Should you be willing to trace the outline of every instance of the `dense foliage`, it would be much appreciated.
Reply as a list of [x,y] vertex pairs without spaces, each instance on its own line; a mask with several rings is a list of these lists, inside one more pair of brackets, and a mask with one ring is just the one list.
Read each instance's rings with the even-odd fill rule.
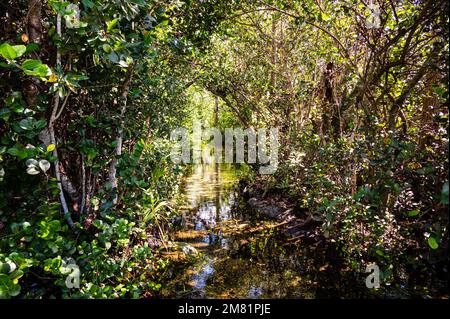
[[[170,127],[179,125],[188,110],[185,91],[193,76],[182,68],[183,61],[202,51],[208,44],[208,34],[214,30],[214,21],[219,21],[226,10],[212,12],[209,6],[197,6],[190,2],[126,1],[74,1],[1,1],[1,85],[0,210],[1,254],[0,295],[4,297],[27,296],[137,297],[159,288],[158,276],[167,263],[153,254],[164,238],[164,226],[172,214],[163,200],[176,195],[181,169],[167,161],[170,148],[167,138]],[[81,290],[70,293],[65,284],[69,263],[78,264],[81,274]],[[203,25],[192,24],[203,14],[208,14],[211,20]]]
[[[295,1],[91,0],[71,1],[51,0],[1,0],[0,11],[0,297],[150,297],[159,287],[168,262],[157,254],[165,239],[166,229],[177,212],[166,202],[177,194],[183,169],[169,161],[170,129],[187,123],[199,109],[192,110],[198,95],[206,92],[220,99],[219,126],[280,127],[280,166],[275,175],[259,178],[267,187],[285,192],[317,222],[325,239],[337,243],[347,262],[358,271],[371,261],[379,264],[387,281],[408,276],[413,281],[423,275],[448,281],[445,271],[448,261],[448,5],[447,0],[400,1],[315,0]],[[81,289],[68,290],[65,280],[72,264],[80,266]],[[373,17],[373,3],[379,8]]]
[[[424,278],[438,278],[445,286],[448,255],[448,7],[447,1],[375,1],[368,3],[357,1],[281,1],[259,5],[250,4],[226,23],[226,32],[217,36],[212,53],[205,61],[203,83],[213,93],[219,95],[227,106],[235,112],[240,123],[257,127],[276,126],[281,130],[282,158],[278,172],[263,182],[275,190],[286,191],[321,225],[322,234],[331,241],[336,241],[345,257],[355,270],[363,271],[367,262],[375,262],[381,267],[386,283],[401,278],[413,287]],[[379,24],[371,28],[371,4],[378,5]]]

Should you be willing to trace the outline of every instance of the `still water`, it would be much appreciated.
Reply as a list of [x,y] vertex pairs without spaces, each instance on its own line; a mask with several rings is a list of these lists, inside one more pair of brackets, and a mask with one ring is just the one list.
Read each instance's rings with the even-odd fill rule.
[[[183,212],[182,226],[172,236],[174,243],[187,255],[190,262],[182,262],[173,272],[170,282],[161,293],[164,297],[187,298],[305,298],[358,297],[355,287],[355,280],[348,271],[341,268],[338,257],[334,256],[330,262],[330,252],[321,250],[314,244],[290,243],[287,237],[280,232],[278,227],[272,227],[274,222],[257,216],[242,204],[235,191],[237,181],[237,170],[231,165],[200,165],[193,168],[192,174],[185,180],[183,207],[179,207]],[[361,287],[364,283],[357,282]]]

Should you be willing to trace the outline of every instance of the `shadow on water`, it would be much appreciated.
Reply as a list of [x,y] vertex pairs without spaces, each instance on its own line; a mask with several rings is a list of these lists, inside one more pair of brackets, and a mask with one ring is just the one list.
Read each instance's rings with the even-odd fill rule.
[[[257,217],[242,206],[233,188],[237,183],[236,169],[231,165],[201,165],[194,167],[191,175],[186,180],[183,194],[186,205],[183,215],[182,225],[178,231],[172,234],[172,239],[181,245],[187,253],[191,255],[190,262],[181,262],[173,269],[171,278],[161,293],[165,297],[188,298],[315,298],[358,297],[360,293],[355,292],[355,279],[350,272],[342,271],[337,254],[330,263],[329,256],[333,256],[334,252],[326,251],[316,245],[290,244],[287,238],[275,228],[264,229],[264,225],[270,222]],[[246,231],[250,228],[259,228],[263,231],[253,232]],[[364,285],[359,280],[358,285]]]

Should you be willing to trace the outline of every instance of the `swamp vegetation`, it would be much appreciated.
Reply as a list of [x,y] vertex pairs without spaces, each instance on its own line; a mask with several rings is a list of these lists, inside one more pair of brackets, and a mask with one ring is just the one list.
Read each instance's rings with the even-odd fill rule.
[[[448,1],[441,0],[0,0],[0,298],[448,298],[448,182],[449,30]],[[181,164],[170,160],[175,142],[169,138],[173,129],[183,127],[192,132],[194,120],[206,128],[279,128],[278,166],[274,174],[259,174],[260,163],[220,164]],[[366,287],[367,266],[377,265],[380,287]]]

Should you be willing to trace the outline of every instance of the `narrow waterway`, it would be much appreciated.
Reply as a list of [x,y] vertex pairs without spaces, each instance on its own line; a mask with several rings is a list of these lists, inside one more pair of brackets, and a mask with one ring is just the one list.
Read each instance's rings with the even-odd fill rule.
[[233,166],[200,165],[193,168],[193,173],[185,180],[183,216],[182,225],[171,237],[188,261],[180,263],[179,267],[174,269],[170,282],[162,292],[164,297],[189,298],[327,298],[331,297],[354,296],[355,292],[354,281],[342,276],[342,270],[338,264],[339,260],[335,259],[330,263],[329,252],[322,251],[315,245],[306,245],[299,243],[290,243],[288,238],[280,231],[275,222],[257,216],[240,203],[234,187],[237,183],[237,172]]

